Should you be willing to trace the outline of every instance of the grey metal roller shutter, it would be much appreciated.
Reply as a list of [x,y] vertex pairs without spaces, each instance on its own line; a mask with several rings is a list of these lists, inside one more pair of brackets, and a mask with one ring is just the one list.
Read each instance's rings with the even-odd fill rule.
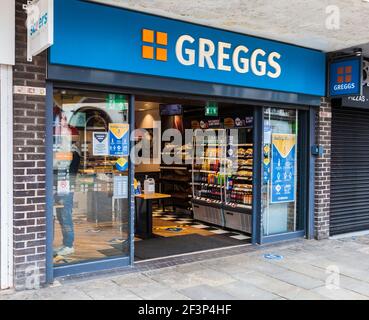
[[334,108],[332,115],[332,149],[331,172],[331,201],[330,234],[332,235],[365,230],[369,229],[369,111],[359,109],[341,108]]

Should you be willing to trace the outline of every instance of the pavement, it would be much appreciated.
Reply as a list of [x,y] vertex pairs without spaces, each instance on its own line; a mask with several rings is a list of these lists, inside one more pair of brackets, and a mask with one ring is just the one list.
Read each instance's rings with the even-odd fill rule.
[[128,300],[207,300],[211,299],[232,300],[238,299],[257,300],[320,300],[324,299],[343,300],[369,300],[369,235],[331,240],[302,240],[286,242],[271,246],[258,246],[246,253],[136,273],[124,274],[107,274],[99,278],[56,281],[52,286],[38,290],[20,291],[0,291],[0,300]]

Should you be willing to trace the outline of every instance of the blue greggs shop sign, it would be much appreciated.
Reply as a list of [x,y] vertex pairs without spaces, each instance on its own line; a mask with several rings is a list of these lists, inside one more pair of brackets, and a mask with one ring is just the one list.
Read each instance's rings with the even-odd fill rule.
[[330,64],[329,77],[329,96],[333,97],[337,96],[356,95],[361,95],[362,85],[362,56],[352,57],[335,61]]
[[55,0],[55,42],[50,51],[50,63],[115,71],[183,79],[254,88],[321,96],[325,96],[325,54],[321,52],[277,42],[193,24],[112,7],[76,0]]

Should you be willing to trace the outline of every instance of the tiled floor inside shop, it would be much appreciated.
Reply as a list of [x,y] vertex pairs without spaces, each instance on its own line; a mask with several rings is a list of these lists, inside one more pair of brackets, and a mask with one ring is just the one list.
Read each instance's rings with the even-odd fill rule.
[[[153,228],[154,238],[143,240],[137,237],[135,239],[135,260],[139,261],[189,253],[242,245],[251,243],[250,236],[235,231],[227,230],[201,222],[193,220],[188,214],[174,212],[167,207],[165,212],[160,209],[154,209],[153,216]],[[54,258],[54,264],[74,263],[79,261],[103,258],[117,256],[121,256],[123,252],[128,252],[128,248],[127,235],[119,231],[119,224],[105,223],[101,223],[97,224],[87,220],[85,216],[81,215],[74,215],[75,243],[75,253],[64,257],[56,255]],[[59,223],[55,220],[55,239],[54,243],[55,247],[61,246],[62,242],[62,236]]]
[[227,230],[201,222],[195,220],[191,218],[187,214],[175,213],[168,211],[164,211],[158,209],[153,212],[153,222],[154,228],[153,232],[155,237],[151,239],[137,241],[135,245],[135,252],[136,260],[143,260],[189,253],[198,251],[202,251],[240,245],[247,244],[251,242],[250,236],[235,231]]

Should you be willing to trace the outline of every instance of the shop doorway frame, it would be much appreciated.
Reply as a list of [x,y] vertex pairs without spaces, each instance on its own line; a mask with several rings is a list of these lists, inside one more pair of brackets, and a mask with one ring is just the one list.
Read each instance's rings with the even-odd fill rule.
[[53,260],[53,239],[54,231],[53,202],[53,186],[54,182],[53,167],[53,105],[54,89],[58,88],[83,91],[88,92],[97,92],[123,94],[129,97],[129,105],[128,109],[130,129],[129,135],[131,135],[135,121],[134,107],[135,103],[134,96],[123,90],[112,90],[107,88],[73,85],[59,85],[54,82],[47,82],[46,87],[46,136],[45,140],[46,152],[46,282],[52,283],[54,278],[84,273],[88,273],[134,266],[134,217],[135,203],[133,182],[134,180],[134,166],[129,160],[129,177],[128,182],[130,186],[128,190],[129,216],[129,234],[128,238],[129,244],[129,254],[125,256],[106,258],[63,265],[55,266]]
[[297,204],[298,210],[302,211],[303,216],[302,219],[304,224],[303,229],[297,231],[265,236],[263,234],[261,204],[262,168],[262,142],[264,138],[264,108],[260,108],[259,113],[259,120],[260,128],[258,142],[259,142],[260,158],[258,162],[261,166],[258,169],[260,174],[255,173],[258,184],[258,191],[260,192],[258,205],[260,206],[257,224],[254,228],[257,228],[257,243],[264,244],[301,238],[312,239],[314,236],[314,201],[315,179],[315,159],[312,155],[311,151],[314,145],[315,139],[315,122],[316,112],[313,107],[289,106],[281,105],[277,108],[283,109],[298,110],[301,115],[298,120],[298,126],[301,130],[299,140],[298,147],[300,154],[300,161],[298,164],[298,175],[300,179],[300,184],[297,191],[300,195],[297,199]]
[[[53,157],[52,150],[53,138],[52,121],[53,91],[54,87],[77,90],[105,92],[130,95],[130,124],[135,123],[133,109],[136,95],[145,96],[153,95],[177,98],[198,99],[209,99],[220,102],[231,103],[253,106],[254,110],[254,142],[256,151],[254,157],[254,190],[252,228],[252,245],[260,244],[268,242],[261,235],[261,172],[263,121],[263,107],[273,107],[302,109],[310,112],[310,120],[314,120],[315,108],[320,105],[320,97],[291,93],[268,91],[250,88],[237,87],[212,83],[207,83],[134,74],[56,65],[49,65],[46,85],[47,91],[46,101],[47,105],[46,118],[46,190],[47,202],[46,206],[47,216],[46,281],[51,283],[55,277],[113,269],[134,266],[134,235],[131,231],[130,255],[127,257],[106,259],[93,262],[85,262],[78,264],[54,269],[53,260],[53,227],[52,223],[53,201],[52,189],[53,183],[52,161]],[[305,236],[311,238],[313,234],[314,212],[314,185],[313,180],[314,166],[313,159],[309,153],[310,175],[308,192],[309,204],[306,227],[303,234],[288,234],[279,236],[269,241],[277,241]],[[132,207],[134,203],[133,193],[131,185],[131,202],[130,225],[132,231],[134,227],[134,216]],[[310,121],[310,145],[315,137],[313,132],[314,124]],[[130,169],[131,179],[134,175],[134,168]]]

